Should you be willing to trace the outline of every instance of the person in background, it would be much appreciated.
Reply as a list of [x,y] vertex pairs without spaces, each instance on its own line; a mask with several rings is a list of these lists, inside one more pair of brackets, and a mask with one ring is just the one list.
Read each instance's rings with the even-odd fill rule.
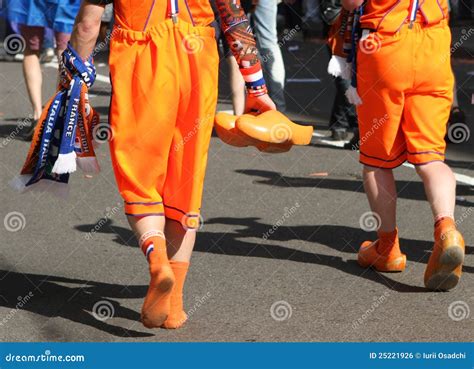
[[[286,103],[284,94],[285,76],[285,68],[281,51],[278,43],[277,26],[277,18],[278,0],[264,0],[252,1],[248,1],[242,1],[242,6],[248,16],[257,41],[257,46],[260,53],[260,58],[269,94],[276,105],[278,110],[282,112],[286,111]],[[234,114],[239,115],[243,114],[245,98],[245,85],[237,64],[235,59],[229,52],[229,47],[223,39],[224,47],[224,51],[229,67],[231,91]]]
[[[449,19],[451,28],[453,27],[456,21],[456,18],[460,18],[460,20],[471,19],[471,10],[470,1],[450,1],[448,2],[450,13]],[[453,92],[453,101],[448,121],[448,133],[449,131],[449,127],[457,123],[466,123],[466,116],[464,112],[459,105],[456,80],[455,80]],[[450,142],[450,136],[447,132],[446,139]]]
[[[341,76],[334,76],[333,79],[336,90],[336,94],[333,103],[329,124],[329,128],[331,132],[331,138],[337,141],[346,140],[348,136],[348,131],[352,130],[354,135],[350,142],[343,147],[349,149],[357,149],[359,140],[357,116],[355,106],[349,102],[346,96],[346,92],[351,82]],[[321,17],[325,25],[325,34],[328,39],[328,49],[331,54],[332,50],[331,42],[333,42],[331,35],[335,34],[339,31],[338,27],[341,26],[336,21],[341,11],[342,6],[340,0],[321,0]]]
[[37,122],[42,112],[42,74],[40,64],[40,54],[42,49],[45,31],[46,26],[50,28],[54,31],[56,46],[56,52],[59,61],[61,53],[66,49],[73,27],[75,18],[79,10],[81,0],[10,0],[8,4],[8,18],[12,21],[20,24],[20,32],[25,41],[25,46],[23,64],[23,72],[29,97],[32,107],[32,113],[33,123],[23,137],[27,140],[31,140]]
[[250,14],[250,19],[257,41],[257,46],[260,52],[261,60],[264,74],[270,96],[275,103],[279,111],[284,112],[286,108],[284,89],[285,83],[285,68],[280,47],[278,43],[277,24],[277,20],[278,0],[259,0],[253,13]]
[[42,51],[40,59],[42,63],[46,63],[50,62],[54,59],[55,53],[55,37],[54,32],[53,30],[49,28],[45,28],[44,34],[44,38],[42,46]]
[[110,29],[112,28],[113,22],[114,13],[113,8],[113,4],[107,4],[104,9],[104,12],[101,19],[101,26],[99,35],[98,40],[100,42],[106,42],[106,45],[108,45],[107,39]]

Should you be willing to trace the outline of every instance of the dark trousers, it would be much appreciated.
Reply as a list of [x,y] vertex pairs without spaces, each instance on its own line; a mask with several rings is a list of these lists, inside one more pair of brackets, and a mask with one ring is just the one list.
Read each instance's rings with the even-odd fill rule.
[[336,89],[336,95],[334,100],[330,119],[329,124],[329,128],[332,130],[346,130],[358,127],[356,110],[354,105],[350,104],[345,95],[345,93],[349,86],[350,82],[340,77],[335,77],[334,81]]

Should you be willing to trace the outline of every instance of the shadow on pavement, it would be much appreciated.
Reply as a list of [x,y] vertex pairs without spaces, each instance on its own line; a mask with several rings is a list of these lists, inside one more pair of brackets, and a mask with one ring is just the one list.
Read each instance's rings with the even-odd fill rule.
[[[370,235],[357,228],[335,225],[293,226],[282,226],[265,241],[257,244],[253,241],[244,241],[243,238],[260,238],[274,226],[259,222],[259,218],[212,218],[205,221],[204,230],[206,225],[217,224],[224,224],[245,227],[228,232],[212,232],[200,231],[197,240],[195,251],[216,254],[266,258],[322,265],[332,267],[351,275],[364,278],[383,285],[397,292],[431,292],[420,286],[412,286],[395,281],[386,274],[382,274],[370,269],[363,269],[353,260],[346,260],[340,256],[327,255],[298,250],[275,244],[268,244],[268,240],[275,241],[303,240],[327,246],[341,253],[356,254],[359,244],[368,239],[375,239],[375,235]],[[433,242],[407,239],[402,238],[400,241],[408,259],[413,262],[427,263]],[[133,234],[128,228],[113,225],[110,220],[107,228],[97,232],[113,233],[117,235],[115,242],[127,246],[133,246],[120,240],[132,238]],[[75,228],[81,231],[89,231],[92,225],[80,225]],[[464,266],[464,272],[474,273],[474,267]],[[466,247],[467,253],[474,253],[473,247]],[[423,279],[420,275],[420,284]]]
[[[291,177],[282,175],[276,172],[261,170],[246,169],[242,170],[236,170],[237,173],[245,174],[251,176],[260,177],[262,178],[254,181],[256,183],[280,187],[300,188],[301,187],[316,187],[326,189],[364,193],[363,184],[362,180],[358,179],[351,179],[324,177]],[[423,184],[421,181],[411,181],[397,180],[397,187],[398,197],[413,200],[426,200]],[[474,195],[470,186],[458,184],[456,190],[458,198],[456,204],[461,206],[472,207],[473,203],[464,199],[459,199],[460,197]]]
[[78,225],[74,227],[78,231],[86,233],[90,233],[91,229],[95,229],[95,228],[99,223],[101,226],[97,233],[106,234],[111,234],[115,236],[114,242],[126,246],[134,247],[138,247],[138,243],[134,234],[130,229],[114,225],[112,220],[109,218],[99,218],[96,223]]
[[[0,138],[4,138],[7,140],[17,140],[24,141],[25,139],[26,132],[30,130],[30,123],[22,125],[18,123],[22,118],[14,119],[5,119],[2,121],[0,121]],[[9,142],[2,140],[3,147]],[[15,122],[12,124],[7,124],[13,120]]]
[[[50,318],[59,317],[95,328],[118,337],[150,337],[154,334],[128,329],[110,324],[109,320],[100,320],[95,318],[93,314],[95,303],[97,305],[95,310],[99,313],[104,312],[110,317],[126,319],[140,323],[140,313],[123,306],[110,298],[144,298],[148,286],[127,286],[53,276],[42,275],[0,270],[1,289],[0,294],[0,305],[7,308],[24,310]],[[32,296],[19,308],[17,303],[31,292]],[[47,327],[41,328],[42,330],[47,331]]]
[[445,162],[452,168],[471,169],[473,169],[474,167],[474,161],[468,161],[452,160],[448,160],[448,158]]

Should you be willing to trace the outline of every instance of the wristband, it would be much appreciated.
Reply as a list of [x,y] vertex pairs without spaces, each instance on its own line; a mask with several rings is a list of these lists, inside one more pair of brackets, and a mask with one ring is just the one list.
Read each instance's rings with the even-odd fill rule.
[[255,97],[263,95],[267,93],[267,89],[266,87],[260,62],[257,63],[247,68],[240,68],[241,73],[245,82],[246,88],[248,94]]

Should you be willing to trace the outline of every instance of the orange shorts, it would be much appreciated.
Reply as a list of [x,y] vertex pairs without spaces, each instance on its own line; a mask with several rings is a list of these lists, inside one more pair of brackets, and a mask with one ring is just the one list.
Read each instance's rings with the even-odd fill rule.
[[119,190],[125,202],[125,214],[134,216],[161,215],[182,222],[185,216],[197,217],[200,209],[208,150],[213,124],[217,100],[218,55],[213,27],[195,27],[180,19],[176,25],[169,19],[143,32],[115,28],[111,42],[110,65],[112,85],[112,98],[110,112],[111,134],[110,147],[115,175]]
[[360,133],[360,162],[373,167],[394,168],[406,161],[416,165],[423,164],[433,161],[443,161],[446,144],[444,138],[452,101],[454,80],[450,63],[450,49],[451,35],[447,22],[443,21],[436,25],[424,26],[420,23],[414,23],[411,30],[406,23],[396,34],[385,34],[381,32],[370,33],[366,40],[361,39],[357,55],[357,91],[363,103],[357,107]]

